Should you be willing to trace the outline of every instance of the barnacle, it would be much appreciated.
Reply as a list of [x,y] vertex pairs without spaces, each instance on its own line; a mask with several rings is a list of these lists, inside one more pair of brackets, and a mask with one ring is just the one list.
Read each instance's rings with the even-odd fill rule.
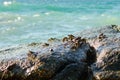
[[107,38],[106,35],[105,35],[102,33],[101,33],[98,38],[100,41],[104,39],[105,38]]
[[28,60],[34,61],[37,55],[36,56],[35,52],[29,51],[27,55],[28,56]]
[[111,25],[113,29],[119,32],[120,30],[120,26],[116,25]]
[[44,43],[43,46],[45,47],[50,45],[48,43]]
[[[64,41],[62,42],[68,41],[67,44],[71,44],[71,49],[74,51],[78,48],[84,43],[86,43],[86,39],[85,38],[77,37],[76,37],[72,35],[68,35],[68,37],[64,37],[62,41]],[[65,45],[66,47],[66,44]]]
[[68,38],[66,37],[65,36],[62,40],[63,42],[68,41]]
[[84,43],[86,43],[86,39],[83,38],[82,40],[81,37],[74,37],[73,42],[73,46],[71,48],[72,50],[76,50],[78,48]]
[[80,40],[84,43],[86,43],[86,39],[84,38]]
[[72,41],[72,40],[76,37],[72,35],[68,35],[68,39]]

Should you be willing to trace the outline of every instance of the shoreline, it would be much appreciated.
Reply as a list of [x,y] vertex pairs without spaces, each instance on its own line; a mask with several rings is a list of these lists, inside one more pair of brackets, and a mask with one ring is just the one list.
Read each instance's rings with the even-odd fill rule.
[[[115,25],[111,25],[103,27],[102,27],[95,29],[87,30],[83,31],[76,35],[75,34],[75,38],[69,37],[70,38],[72,38],[73,42],[70,41],[70,44],[68,38],[62,38],[66,40],[68,39],[65,43],[60,39],[52,38],[47,41],[49,42],[43,43],[33,43],[25,45],[22,45],[18,47],[9,48],[4,50],[0,50],[0,76],[2,73],[1,63],[4,64],[10,60],[11,60],[12,64],[14,63],[14,60],[18,60],[18,62],[23,60],[22,64],[23,62],[24,64],[24,59],[27,60],[26,58],[30,58],[28,56],[28,52],[31,51],[33,51],[29,53],[32,54],[33,57],[37,56],[41,57],[39,58],[44,61],[44,57],[49,59],[49,56],[53,56],[55,54],[51,54],[51,50],[52,51],[56,50],[55,57],[62,58],[59,54],[64,55],[61,53],[65,52],[66,53],[66,57],[63,57],[63,59],[69,58],[67,59],[68,61],[66,62],[70,62],[69,61],[68,59],[73,60],[72,64],[75,60],[75,63],[77,63],[77,65],[75,64],[77,67],[79,64],[79,62],[77,62],[77,59],[81,59],[82,58],[84,59],[84,57],[81,57],[78,55],[80,54],[76,55],[80,57],[78,57],[75,56],[74,53],[76,54],[76,52],[80,50],[79,53],[83,55],[84,54],[80,51],[87,52],[85,48],[89,49],[87,50],[92,49],[94,52],[94,49],[87,47],[88,44],[92,47],[94,47],[96,51],[97,59],[97,60],[94,64],[94,60],[91,65],[88,67],[92,68],[89,70],[91,71],[95,74],[93,75],[91,75],[93,80],[94,77],[94,80],[119,80],[120,78],[119,71],[120,67],[119,69],[120,54],[119,56],[120,48],[120,26]],[[75,52],[71,51],[71,50],[69,51],[69,47],[65,49],[62,45],[66,45],[66,43],[71,46],[72,45],[74,44],[74,39],[79,38],[77,37],[81,37],[81,38],[86,40],[87,42],[87,43],[81,42],[84,43],[84,46],[81,46],[84,48],[78,48],[79,50],[76,50],[76,48],[74,48],[75,50]],[[95,59],[92,54],[89,54],[87,59],[89,60],[88,62],[91,62],[91,57],[90,57],[91,55],[93,59]],[[70,53],[72,55],[72,59],[68,54],[70,52]],[[87,62],[85,62],[82,59],[82,64]],[[60,75],[63,75],[63,73],[59,74],[58,74],[60,78]],[[90,72],[88,72],[89,78],[90,76]],[[13,66],[12,66],[13,69],[17,67]],[[55,65],[53,68],[52,68],[54,72]],[[53,59],[55,58],[50,58],[50,60]],[[78,74],[76,71],[75,74]],[[89,80],[87,79],[82,79],[85,80]],[[58,60],[57,65],[59,62]],[[62,65],[61,63],[59,66]],[[54,78],[58,78],[58,75],[57,77]],[[71,63],[71,62],[69,63],[70,65]],[[34,66],[34,64],[31,65]],[[73,77],[75,76],[73,75],[72,75]],[[73,58],[76,57],[75,59]],[[11,63],[6,63],[9,64]],[[82,65],[85,66],[87,65]],[[17,69],[20,70],[22,69]],[[14,74],[14,69],[13,72]],[[57,79],[52,79],[55,80]],[[51,64],[53,64],[52,62]],[[68,65],[68,63],[66,64]],[[44,67],[46,67],[45,65]],[[81,74],[83,74],[82,72]],[[9,73],[8,75],[10,75]],[[46,73],[45,75],[47,75]],[[69,75],[68,77],[70,77]],[[25,80],[27,80],[26,78]],[[37,80],[36,78],[35,80]],[[36,55],[33,55],[34,54]],[[47,65],[47,62],[46,63]],[[32,67],[31,68],[32,70]],[[48,68],[49,70],[49,67]],[[66,68],[65,69],[66,71]],[[3,70],[4,72],[4,69]],[[31,74],[31,71],[30,72]],[[108,75],[105,75],[106,74]]]

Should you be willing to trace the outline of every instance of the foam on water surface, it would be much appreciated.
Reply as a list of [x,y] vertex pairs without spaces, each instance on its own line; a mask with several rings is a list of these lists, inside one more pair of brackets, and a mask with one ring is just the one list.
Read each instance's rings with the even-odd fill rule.
[[82,30],[89,28],[93,28],[99,26],[107,25],[111,24],[115,24],[120,25],[120,1],[118,0],[106,0],[108,1],[102,0],[56,0],[8,0],[0,0],[0,47],[6,46],[10,45],[23,44],[34,42],[42,42],[46,41],[51,37],[61,38],[69,34],[73,34]]

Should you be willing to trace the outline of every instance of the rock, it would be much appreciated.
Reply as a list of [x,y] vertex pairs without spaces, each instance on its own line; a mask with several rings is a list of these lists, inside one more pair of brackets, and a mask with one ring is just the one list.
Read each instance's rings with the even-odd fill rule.
[[[72,63],[74,64],[67,65],[63,71],[62,69],[62,72],[57,74],[54,78],[53,80],[92,80],[93,74],[92,70],[88,68],[88,66],[86,64],[82,63]],[[83,66],[80,66],[81,65]],[[73,75],[74,75],[74,76],[73,77]]]
[[[115,25],[109,25],[107,26],[101,27],[89,30],[85,30],[82,32],[76,34],[76,36],[70,35],[67,36],[69,37],[65,37],[61,40],[54,38],[49,39],[47,43],[34,43],[17,47],[14,47],[5,49],[1,49],[0,52],[1,56],[0,57],[0,79],[5,80],[120,80],[120,33],[119,26]],[[96,58],[97,55],[97,60]]]
[[120,32],[120,26],[114,25],[112,25],[112,28],[117,31]]
[[[88,32],[85,33],[82,35],[80,36],[85,36],[88,40],[88,41],[92,47],[93,46],[96,49],[97,53],[97,60],[95,64],[94,66],[93,64],[93,67],[94,75],[96,79],[93,80],[120,80],[120,37],[119,26],[115,25],[109,25],[111,26],[107,26],[93,30],[89,30],[92,32]],[[88,33],[90,34],[89,36],[83,35],[85,34],[89,34]],[[90,33],[92,33],[91,35]]]
[[[89,44],[84,38],[76,37],[72,35],[70,35],[67,37],[67,41],[62,42],[62,40],[58,41],[54,43],[52,42],[51,44],[50,42],[43,44],[42,43],[40,44],[34,43],[30,45],[26,46],[26,45],[18,47],[15,47],[7,49],[0,50],[1,57],[0,62],[0,79],[3,80],[92,80],[93,76],[93,73],[90,66],[96,61],[96,50],[91,46]],[[44,45],[46,46],[43,46]]]
[[103,49],[99,56],[98,56],[96,64],[96,70],[97,70],[95,74],[100,80],[120,80],[120,71],[119,73],[120,69],[120,66],[119,68],[120,64],[120,47],[105,47],[107,48]]

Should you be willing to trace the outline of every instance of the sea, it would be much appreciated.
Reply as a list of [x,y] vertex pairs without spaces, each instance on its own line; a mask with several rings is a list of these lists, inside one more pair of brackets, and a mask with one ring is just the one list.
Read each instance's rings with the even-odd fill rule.
[[74,34],[81,31],[86,29],[98,27],[106,25],[117,24],[115,25],[120,25],[120,0],[0,0],[0,48],[22,44],[28,44],[34,42],[44,42],[48,40],[50,38],[61,38],[68,35],[69,34]]

